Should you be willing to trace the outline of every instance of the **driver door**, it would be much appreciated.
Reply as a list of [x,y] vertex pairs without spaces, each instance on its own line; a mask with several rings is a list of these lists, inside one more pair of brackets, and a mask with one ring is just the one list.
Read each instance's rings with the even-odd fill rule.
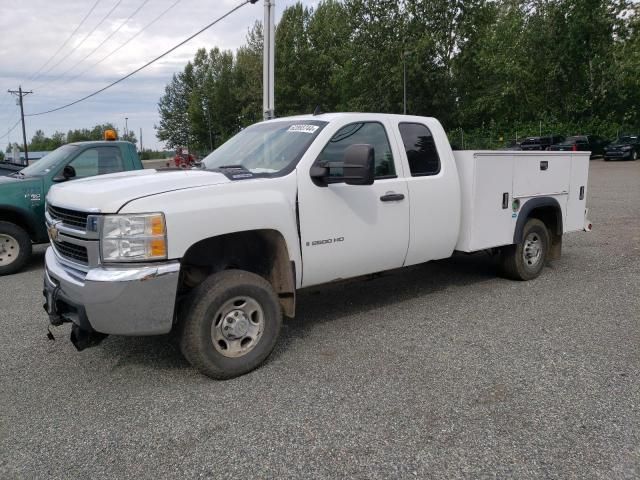
[[373,185],[348,185],[338,180],[342,174],[339,168],[330,168],[331,174],[338,183],[330,183],[324,186],[315,184],[311,179],[308,171],[301,171],[298,175],[299,212],[303,263],[302,287],[392,269],[402,266],[407,252],[409,239],[409,203],[407,182],[403,178],[397,145],[391,143],[386,124],[371,121],[350,123],[339,129],[324,147],[315,162],[340,162],[347,147],[356,144],[368,144],[373,146],[375,157],[375,179]]

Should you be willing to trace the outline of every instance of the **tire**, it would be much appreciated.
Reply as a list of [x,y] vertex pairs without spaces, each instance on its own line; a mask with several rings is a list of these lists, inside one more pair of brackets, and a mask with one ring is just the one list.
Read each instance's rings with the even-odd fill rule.
[[202,373],[214,379],[227,379],[239,376],[254,370],[271,354],[278,337],[282,322],[282,313],[278,299],[270,284],[264,278],[249,272],[238,270],[227,270],[212,275],[190,293],[180,309],[180,330],[179,335],[180,349],[187,360]]
[[631,160],[634,161],[636,161],[638,157],[638,151],[636,150],[634,150],[631,156]]
[[550,236],[544,223],[537,219],[529,219],[526,223],[523,229],[522,242],[518,244],[510,246],[503,250],[501,257],[501,269],[503,274],[508,278],[525,281],[537,278],[540,274],[546,262],[550,246]]
[[13,223],[0,221],[0,276],[12,274],[17,272],[22,269],[31,256],[32,250],[32,244],[28,233],[21,227]]

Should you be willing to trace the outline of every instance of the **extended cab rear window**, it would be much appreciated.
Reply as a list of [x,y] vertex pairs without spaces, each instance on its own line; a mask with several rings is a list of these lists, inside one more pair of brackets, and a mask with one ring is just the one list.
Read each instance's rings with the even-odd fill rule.
[[440,160],[432,133],[425,125],[418,123],[399,123],[399,129],[403,142],[412,176],[425,176],[438,174],[440,170]]

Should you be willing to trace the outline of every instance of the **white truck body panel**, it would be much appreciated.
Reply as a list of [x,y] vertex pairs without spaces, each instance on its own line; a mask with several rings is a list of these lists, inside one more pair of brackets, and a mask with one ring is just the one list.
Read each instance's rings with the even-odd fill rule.
[[[409,192],[410,226],[409,245],[404,263],[407,266],[451,256],[457,239],[461,220],[461,204],[459,175],[446,134],[440,123],[431,118],[403,116],[395,119],[404,122],[421,123],[427,126],[432,132],[441,161],[441,169],[437,175],[423,176],[411,176],[406,152],[401,148],[401,158],[404,165]],[[402,147],[403,143],[396,128],[394,131],[398,145]]]
[[[409,238],[409,210],[407,202],[380,202],[379,197],[391,191],[408,196],[407,183],[403,177],[402,166],[396,161],[397,178],[378,179],[372,185],[356,187],[342,183],[319,187],[314,184],[309,175],[309,170],[326,144],[339,129],[355,121],[362,121],[361,115],[348,115],[331,122],[321,133],[298,164],[298,197],[303,265],[303,287],[400,267],[405,259]],[[382,123],[386,130],[390,130],[388,119],[372,115],[368,119]],[[400,151],[395,141],[389,136],[393,157],[399,159]]]
[[[446,134],[438,121],[432,118],[399,115],[357,114],[323,114],[331,120],[302,158],[298,165],[298,196],[303,264],[303,287],[351,277],[357,276],[448,257],[452,254],[457,238],[460,221],[460,191],[458,175]],[[309,175],[309,170],[326,144],[339,129],[352,122],[380,122],[385,128],[395,164],[397,177],[377,179],[372,186],[355,186],[342,183],[319,187],[313,183]],[[398,123],[422,123],[430,129],[441,157],[441,170],[437,175],[412,177],[404,147],[398,131]],[[405,195],[405,201],[382,203],[380,197],[391,192]],[[318,117],[302,116],[297,118],[310,120]]]
[[[222,184],[231,182],[223,175],[218,173],[189,170],[170,170],[158,171],[149,169],[103,175],[74,180],[67,183],[55,185],[50,190],[46,198],[49,202],[59,207],[78,208],[85,198],[91,198],[91,211],[106,213],[117,213],[125,201],[149,195],[154,195],[178,189],[188,189],[201,186]],[[81,210],[89,210],[86,206]],[[154,211],[158,209],[156,205]]]
[[[583,229],[585,216],[586,190],[590,152],[457,151],[454,154],[461,182],[462,220],[456,250],[471,252],[514,243],[514,232],[519,214],[528,200],[539,197],[547,197],[555,199],[561,207],[564,233]],[[504,193],[508,194],[507,208],[503,208],[502,200]],[[520,200],[520,208],[513,210],[513,199]],[[581,186],[585,188],[583,198],[579,199]]]
[[[154,212],[159,210],[161,201],[167,223],[168,258],[181,259],[190,247],[201,240],[229,233],[257,230],[275,230],[283,236],[286,242],[290,259],[295,262],[298,288],[302,277],[302,266],[296,222],[296,171],[286,176],[277,178],[266,178],[235,182],[228,181],[223,175],[218,175],[227,181],[216,185],[164,192],[161,197],[150,195],[130,201],[118,213]],[[200,172],[191,170],[186,173],[211,175],[213,172]]]

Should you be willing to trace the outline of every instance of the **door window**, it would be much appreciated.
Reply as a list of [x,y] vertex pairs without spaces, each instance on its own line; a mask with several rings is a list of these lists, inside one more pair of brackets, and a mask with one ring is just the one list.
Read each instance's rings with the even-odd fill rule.
[[[330,140],[318,157],[317,162],[322,162],[335,163],[343,161],[344,150],[351,145],[358,144],[369,144],[374,148],[375,164],[375,178],[394,178],[396,174],[393,157],[387,135],[383,125],[377,122],[358,122],[346,126],[340,129]],[[343,176],[342,168],[330,167],[330,176]]]
[[123,163],[119,148],[113,147],[97,147],[85,150],[69,164],[75,169],[76,174],[76,178],[83,178],[98,175],[123,171]]
[[399,128],[408,160],[412,176],[424,176],[437,174],[440,170],[440,161],[433,137],[429,129],[425,125],[416,123],[400,123]]

